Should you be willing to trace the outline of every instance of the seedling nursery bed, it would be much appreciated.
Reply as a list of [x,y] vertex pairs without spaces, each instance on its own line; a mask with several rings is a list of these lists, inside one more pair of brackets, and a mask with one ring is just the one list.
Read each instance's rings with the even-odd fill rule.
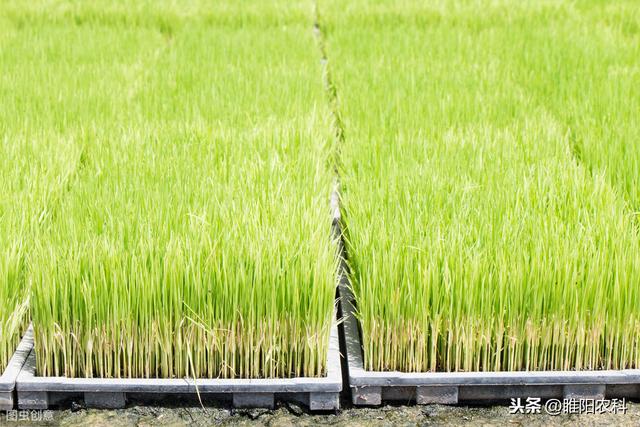
[[0,410],[8,411],[14,409],[15,399],[15,389],[16,381],[20,373],[22,368],[26,361],[31,350],[30,340],[26,337],[32,337],[32,332],[30,327],[18,346],[14,354],[10,360],[5,370],[0,377]]
[[154,401],[181,398],[196,398],[201,401],[231,402],[235,408],[273,408],[276,401],[294,402],[305,405],[312,411],[331,411],[339,408],[339,396],[342,389],[342,380],[340,360],[338,330],[335,323],[331,331],[327,365],[327,376],[319,378],[306,377],[279,379],[112,379],[87,378],[41,377],[36,375],[36,355],[34,350],[33,335],[31,330],[22,341],[21,346],[28,356],[17,377],[16,386],[18,408],[26,410],[48,409],[68,402],[73,399],[83,400],[87,407],[111,409],[126,407],[127,400],[144,401]]
[[[349,280],[347,265],[344,261],[340,270],[339,295],[343,325],[348,375],[348,380],[353,404],[359,406],[375,406],[390,402],[428,404],[442,404],[508,402],[512,398],[571,399],[640,398],[640,369],[585,371],[440,372],[411,373],[388,371],[368,371],[364,369],[361,332],[356,315],[356,303]],[[336,194],[332,200],[334,216],[334,227],[340,228],[341,218],[338,198]],[[341,238],[341,252],[345,261],[347,255]]]

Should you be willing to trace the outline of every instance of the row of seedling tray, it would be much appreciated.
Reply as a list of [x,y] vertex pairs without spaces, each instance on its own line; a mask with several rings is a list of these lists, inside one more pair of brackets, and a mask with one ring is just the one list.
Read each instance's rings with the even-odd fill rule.
[[[10,410],[16,406],[21,409],[45,409],[66,403],[71,399],[83,399],[87,407],[108,408],[124,408],[128,397],[136,397],[142,400],[154,397],[190,396],[207,397],[232,403],[234,407],[273,407],[277,400],[301,403],[312,411],[334,410],[340,407],[340,393],[343,387],[338,342],[338,329],[335,325],[332,330],[327,376],[322,378],[260,379],[117,379],[42,377],[36,375],[32,329],[28,330],[0,381],[0,410]],[[507,372],[429,373],[376,372],[364,370],[357,321],[353,314],[354,306],[348,286],[340,285],[341,303],[344,316],[343,329],[346,348],[343,354],[348,362],[348,384],[353,405],[379,405],[386,402],[395,402],[425,404],[457,404],[463,402],[486,402],[506,400],[517,397],[564,398],[572,397],[597,399],[621,397],[634,398],[640,394],[640,370]]]
[[[361,334],[356,314],[356,303],[348,281],[347,264],[343,261],[340,266],[338,315],[331,329],[326,376],[319,378],[306,377],[283,379],[121,379],[46,377],[36,375],[36,355],[34,349],[33,328],[28,329],[0,380],[0,409],[7,410],[17,407],[21,409],[44,409],[63,405],[73,399],[83,400],[88,407],[109,408],[123,408],[128,399],[176,398],[184,395],[193,398],[231,402],[234,407],[274,407],[276,401],[298,402],[313,411],[337,410],[340,405],[340,396],[343,386],[341,356],[346,359],[348,385],[353,405],[378,405],[388,402],[427,404],[457,404],[463,402],[486,402],[503,401],[518,397],[559,398],[636,398],[640,393],[640,370],[500,372],[433,372],[415,373],[366,371],[364,367]],[[340,219],[334,196],[335,228],[339,231]],[[339,349],[339,323],[342,327],[344,349]]]
[[[638,288],[640,245],[637,233],[637,163],[628,144],[637,140],[636,112],[637,56],[632,38],[596,20],[626,15],[627,10],[598,11],[568,19],[575,11],[550,9],[538,20],[539,7],[483,6],[417,11],[430,25],[418,25],[404,3],[382,9],[362,2],[345,11],[342,2],[324,1],[320,11],[255,1],[230,6],[221,20],[192,17],[171,29],[171,44],[144,25],[124,31],[113,24],[91,32],[100,4],[65,14],[44,8],[33,23],[46,24],[35,40],[32,25],[17,25],[34,13],[17,5],[11,15],[13,55],[2,55],[4,121],[0,171],[2,210],[0,279],[10,277],[8,296],[24,292],[35,330],[28,330],[0,380],[0,408],[45,409],[79,397],[89,406],[121,407],[140,396],[193,396],[231,400],[236,407],[272,407],[278,399],[301,401],[312,410],[335,410],[344,384],[339,357],[347,359],[348,388],[356,405],[377,405],[387,401],[452,404],[519,397],[636,397],[640,383],[639,366],[640,292]],[[432,313],[448,322],[457,342],[442,331],[430,334],[470,355],[471,362],[404,365],[400,358],[373,358],[394,345],[383,338],[410,328],[393,324],[379,336],[377,353],[366,344],[382,311],[415,321],[428,336]],[[592,354],[607,351],[606,361],[570,354],[564,366],[543,361],[524,372],[517,350],[511,364],[476,363],[478,338],[492,333],[489,347],[506,341],[499,331],[505,323],[525,337],[530,314],[537,334],[547,334],[542,354],[560,339],[571,354],[576,340],[592,340]],[[376,266],[353,289],[377,283],[376,298],[353,297],[344,264],[341,269],[339,316],[330,324],[335,288],[335,252],[327,237],[326,196],[335,178],[331,165],[338,153],[349,227],[351,266]],[[312,27],[332,68],[331,103],[327,103]],[[547,317],[556,316],[557,326],[576,313],[572,338],[562,330],[549,340]],[[131,357],[133,366],[103,366],[105,359],[121,361]],[[109,354],[126,339],[136,351]],[[335,133],[328,123],[333,108],[337,125],[349,126]],[[411,351],[424,362],[427,345],[419,344]],[[507,306],[511,316],[499,327],[493,324]],[[138,78],[124,78],[122,69],[146,71]],[[480,31],[474,20],[491,22],[491,31]],[[338,344],[339,322],[345,344],[341,356]],[[161,7],[151,15],[174,17]],[[500,361],[494,346],[486,358]],[[130,10],[116,8],[115,15],[130,16]],[[196,334],[197,345],[182,338]],[[229,330],[226,342],[215,335]],[[187,364],[185,354],[198,356]]]

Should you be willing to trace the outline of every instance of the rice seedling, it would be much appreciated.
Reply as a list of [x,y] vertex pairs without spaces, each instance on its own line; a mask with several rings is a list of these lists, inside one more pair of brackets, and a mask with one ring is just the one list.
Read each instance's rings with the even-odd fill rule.
[[0,196],[0,375],[4,371],[28,323],[29,292],[26,286],[28,281],[26,273],[28,262],[28,254],[32,246],[36,230],[45,217],[50,202],[60,191],[69,175],[68,159],[72,159],[77,153],[74,145],[51,129],[45,131],[29,124],[32,117],[22,117],[17,111],[35,107],[30,96],[38,94],[38,85],[31,80],[33,70],[30,66],[30,48],[25,45],[16,50],[16,28],[4,15],[0,15],[0,99]]
[[605,175],[617,191],[625,197],[631,211],[637,212],[640,207],[640,125],[637,117],[640,107],[640,10],[634,1],[610,2],[586,1],[561,9],[561,13],[548,16],[546,25],[527,26],[521,29],[520,45],[513,52],[529,72],[520,76],[520,84],[529,88],[529,92],[567,129],[569,141],[575,156],[589,169]]
[[33,201],[31,194],[31,182],[27,181],[24,177],[37,173],[37,168],[30,168],[30,163],[34,160],[28,156],[31,147],[25,142],[13,144],[8,144],[6,136],[0,142],[0,376],[15,350],[26,325],[28,297],[24,287],[23,266],[24,258],[23,253],[30,221],[33,221],[33,210],[28,211],[26,204]]
[[[31,52],[31,67],[37,71],[33,105],[17,102],[11,121],[25,120],[46,131],[54,130],[71,142],[76,156],[69,156],[72,173],[39,226],[28,257],[27,279],[31,290],[31,312],[35,333],[38,375],[85,377],[241,378],[319,376],[324,374],[334,307],[336,252],[331,240],[329,198],[332,186],[330,117],[323,92],[320,65],[312,34],[311,5],[285,2],[190,2],[181,8],[171,2],[140,2],[130,12],[128,2],[90,3],[72,1],[34,6],[8,3],[5,16],[16,27],[13,44]],[[27,81],[15,74],[16,86],[27,92]]]
[[[624,194],[635,204],[636,153],[625,159],[625,144],[636,144],[638,130],[631,113],[638,100],[633,54],[637,51],[637,14],[628,14],[631,2],[608,7],[602,2],[527,1],[349,2],[320,1],[320,15],[346,140],[341,147],[342,198],[352,284],[357,301],[366,370],[437,371],[564,370],[638,368],[640,359],[639,237]],[[623,80],[597,78],[616,69],[627,75]],[[586,59],[592,52],[611,61],[602,65],[597,58]],[[580,135],[581,157],[575,151],[575,135]],[[610,20],[626,24],[604,26]]]
[[0,375],[4,370],[28,324],[29,294],[27,288],[26,270],[28,261],[28,252],[32,245],[35,231],[45,215],[48,201],[57,191],[67,172],[65,157],[72,154],[72,147],[61,141],[48,139],[39,133],[25,132],[15,132],[5,127],[0,133]]

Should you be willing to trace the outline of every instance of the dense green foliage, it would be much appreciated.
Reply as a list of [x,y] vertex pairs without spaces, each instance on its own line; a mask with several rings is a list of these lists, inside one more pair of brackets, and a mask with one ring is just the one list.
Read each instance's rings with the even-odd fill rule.
[[[241,1],[212,0],[160,1],[4,0],[0,10],[0,374],[31,317],[35,328],[38,374],[98,377],[246,378],[324,375],[334,304],[336,253],[331,237],[329,199],[338,166],[346,243],[368,370],[445,371],[640,368],[640,245],[637,212],[640,207],[640,10],[634,0],[457,0]],[[322,75],[322,54],[328,61],[328,72]]]
[[351,1],[345,12],[343,2],[321,1],[321,18],[346,141],[341,148],[342,197],[353,283],[363,332],[365,367],[372,370],[449,371],[630,368],[640,366],[640,290],[637,285],[640,272],[640,249],[634,217],[625,198],[637,205],[638,123],[638,13],[632,11],[633,2],[461,1],[422,2]]
[[26,277],[31,289],[31,313],[35,331],[38,371],[41,375],[120,377],[263,377],[316,376],[324,374],[334,307],[336,252],[331,240],[329,198],[334,177],[330,159],[332,139],[318,53],[312,31],[312,4],[244,2],[191,2],[182,6],[169,2],[143,2],[130,9],[129,2],[66,2],[55,4],[3,4],[5,21],[12,29],[3,61],[15,71],[8,82],[14,89],[5,120],[37,129],[68,145],[69,173],[46,202],[34,242],[30,244]]
[[54,149],[59,140],[49,141],[44,135],[33,132],[14,129],[7,126],[3,130],[0,142],[0,374],[2,373],[15,350],[19,340],[28,323],[28,313],[29,295],[27,291],[27,280],[25,272],[28,251],[33,245],[34,232],[43,220],[47,201],[55,195],[56,188],[66,172],[63,160],[55,151],[64,152],[64,143]]

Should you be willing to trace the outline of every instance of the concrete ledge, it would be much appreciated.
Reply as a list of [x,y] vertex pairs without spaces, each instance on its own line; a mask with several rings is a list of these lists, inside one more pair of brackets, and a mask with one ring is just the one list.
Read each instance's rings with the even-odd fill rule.
[[15,385],[20,372],[27,359],[33,345],[33,331],[30,326],[25,333],[14,354],[9,361],[4,373],[0,377],[0,410],[12,410],[14,407],[14,395]]
[[[27,358],[15,381],[19,409],[42,409],[51,406],[53,401],[64,400],[64,395],[83,394],[87,406],[105,408],[117,408],[124,407],[127,394],[150,395],[156,398],[163,394],[167,396],[184,394],[227,395],[236,405],[244,407],[256,407],[273,406],[272,400],[277,399],[307,402],[311,410],[339,409],[339,395],[342,390],[342,377],[337,322],[331,328],[327,365],[327,376],[319,378],[253,379],[108,379],[90,378],[40,377],[35,375],[36,367],[36,357],[31,340]],[[326,402],[334,402],[333,407],[326,409],[331,405]]]

